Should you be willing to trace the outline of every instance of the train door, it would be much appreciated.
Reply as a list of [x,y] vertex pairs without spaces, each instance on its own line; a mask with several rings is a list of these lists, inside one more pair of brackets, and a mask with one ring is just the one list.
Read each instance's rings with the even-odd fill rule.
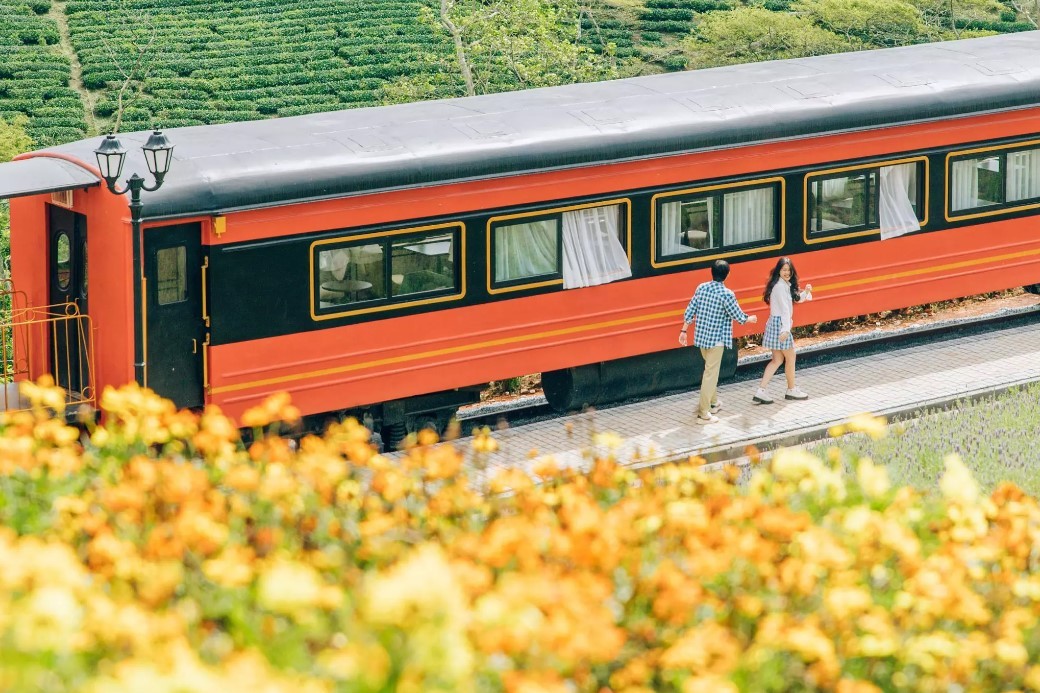
[[50,329],[49,369],[58,385],[70,393],[82,393],[89,384],[89,356],[87,352],[88,335],[84,334],[85,322],[74,318],[76,313],[86,315],[88,310],[87,296],[88,290],[87,269],[86,216],[52,205],[48,205],[48,247],[49,301],[56,316]]
[[146,350],[145,384],[161,396],[170,399],[179,407],[196,407],[204,404],[204,343],[206,335],[203,317],[201,228],[198,223],[147,229],[144,233],[145,308]]

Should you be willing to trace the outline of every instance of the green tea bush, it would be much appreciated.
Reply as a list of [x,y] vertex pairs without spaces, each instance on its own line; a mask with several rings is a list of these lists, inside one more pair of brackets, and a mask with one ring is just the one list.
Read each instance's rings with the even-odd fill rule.
[[63,142],[72,133],[74,139],[80,139],[86,132],[82,103],[77,93],[69,88],[70,70],[68,59],[53,44],[58,42],[58,30],[52,19],[36,14],[44,6],[24,3],[0,3],[0,110],[7,121],[19,114],[29,118],[26,129],[36,146],[46,146]]
[[355,0],[329,4],[320,0],[300,0],[289,5],[271,0],[219,1],[204,4],[187,0],[70,0],[66,7],[72,41],[83,66],[83,85],[102,93],[94,112],[101,118],[111,118],[115,107],[110,96],[122,81],[105,48],[105,35],[116,30],[115,44],[126,39],[114,17],[146,18],[160,37],[152,53],[148,76],[140,82],[140,94],[130,98],[135,109],[124,114],[124,130],[148,126],[150,116],[171,123],[227,122],[244,119],[332,110],[349,105],[376,103],[385,81],[404,75],[439,70],[438,62],[424,57],[437,54],[450,60],[451,48],[447,41],[417,20],[421,0],[385,0],[377,4]]

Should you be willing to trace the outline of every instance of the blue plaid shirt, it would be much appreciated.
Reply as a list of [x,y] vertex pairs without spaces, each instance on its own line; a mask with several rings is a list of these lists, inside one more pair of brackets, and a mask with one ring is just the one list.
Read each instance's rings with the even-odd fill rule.
[[698,286],[685,311],[684,318],[685,323],[695,322],[694,346],[702,348],[710,348],[720,345],[732,347],[732,321],[736,320],[743,324],[750,318],[740,308],[733,292],[720,281],[708,281]]

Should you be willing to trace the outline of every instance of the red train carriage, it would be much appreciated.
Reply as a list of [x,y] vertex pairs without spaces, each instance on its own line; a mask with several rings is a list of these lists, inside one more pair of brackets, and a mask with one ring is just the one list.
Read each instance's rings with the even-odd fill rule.
[[[214,403],[235,416],[275,391],[288,391],[305,414],[355,411],[398,434],[425,419],[443,419],[487,381],[542,371],[550,401],[564,408],[696,381],[695,349],[676,350],[677,327],[687,299],[717,257],[736,264],[729,283],[747,311],[764,312],[760,288],[777,255],[797,255],[800,273],[814,284],[816,300],[796,313],[802,324],[1040,282],[1040,31],[963,41],[757,64],[493,95],[169,131],[173,164],[161,188],[143,194],[142,273],[138,283],[128,199],[108,192],[94,164],[97,138],[28,154],[0,167],[0,190],[12,196],[12,277],[28,306],[63,305],[49,329],[23,341],[23,378],[51,370],[71,390],[88,393],[136,379],[185,407]],[[61,314],[89,316],[59,335]],[[119,135],[125,145],[142,145],[148,133]],[[146,172],[143,160],[131,158],[124,170]],[[135,373],[135,333],[141,365]]]

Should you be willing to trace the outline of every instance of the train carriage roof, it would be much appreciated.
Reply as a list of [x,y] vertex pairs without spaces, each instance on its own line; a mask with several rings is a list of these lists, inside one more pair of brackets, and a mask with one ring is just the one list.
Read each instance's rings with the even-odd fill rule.
[[[170,129],[166,134],[175,146],[173,165],[161,190],[143,196],[145,217],[161,218],[220,212],[492,176],[557,169],[631,158],[646,158],[721,147],[1036,106],[1040,105],[1040,30],[959,41],[768,62],[488,95],[228,124]],[[129,154],[124,172],[147,172],[139,149],[148,132],[119,135]],[[97,138],[43,150],[93,163]]]

